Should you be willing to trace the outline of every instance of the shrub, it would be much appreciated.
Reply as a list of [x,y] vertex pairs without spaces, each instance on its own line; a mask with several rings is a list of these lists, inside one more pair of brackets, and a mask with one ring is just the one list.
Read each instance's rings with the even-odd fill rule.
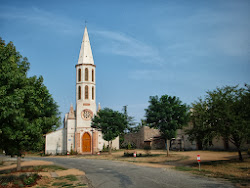
[[133,157],[133,153],[125,152],[124,153],[124,157]]
[[109,150],[109,146],[107,144],[107,148],[104,143],[103,147],[102,152],[108,152]]
[[70,153],[68,154],[73,155],[77,155],[78,153],[79,152],[75,151],[71,148]]
[[25,180],[23,181],[25,185],[29,185],[34,183],[35,181],[33,177],[28,177],[27,179],[23,179]]
[[39,177],[39,175],[35,173],[36,174],[33,174],[23,179],[23,183],[26,185],[30,185],[36,182],[36,181]]
[[[134,153],[132,152],[124,152],[124,157],[134,157]],[[144,156],[140,153],[135,155],[137,156],[135,157],[142,157]]]
[[132,147],[130,143],[130,141],[127,146],[127,149],[130,150],[132,149]]

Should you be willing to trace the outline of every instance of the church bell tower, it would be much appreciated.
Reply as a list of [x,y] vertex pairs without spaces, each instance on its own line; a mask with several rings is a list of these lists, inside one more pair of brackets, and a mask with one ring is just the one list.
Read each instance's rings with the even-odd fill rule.
[[83,37],[79,56],[78,63],[75,67],[76,67],[76,129],[79,128],[87,128],[91,127],[91,120],[96,113],[96,99],[95,95],[96,93],[95,70],[96,66],[95,66],[93,57],[89,38],[87,30],[87,27],[85,27],[84,33]]

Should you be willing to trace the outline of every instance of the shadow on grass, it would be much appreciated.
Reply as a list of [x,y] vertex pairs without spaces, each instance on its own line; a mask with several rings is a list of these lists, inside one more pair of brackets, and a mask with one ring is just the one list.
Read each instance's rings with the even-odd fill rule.
[[[27,166],[21,167],[21,170],[17,172],[38,172],[39,171],[46,172],[50,170],[51,171],[62,170],[66,170],[66,168],[60,166],[52,165],[43,165],[39,166]],[[0,170],[0,174],[7,174],[16,172],[16,167],[14,168],[4,170]]]
[[[138,158],[153,157],[163,156],[166,154],[143,154],[140,153],[136,154],[137,159]],[[124,155],[120,157],[123,158],[131,158],[132,157],[133,158],[134,157],[134,153],[124,153]]]

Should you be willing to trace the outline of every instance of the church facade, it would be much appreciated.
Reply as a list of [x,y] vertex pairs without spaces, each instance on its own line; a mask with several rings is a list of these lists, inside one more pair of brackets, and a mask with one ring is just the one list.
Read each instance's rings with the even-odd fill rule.
[[[75,111],[72,104],[71,104],[69,112],[65,115],[64,120],[64,124],[63,128],[53,132],[46,134],[46,138],[45,151],[46,154],[61,154],[70,153],[72,150],[80,154],[94,154],[102,150],[104,145],[107,146],[108,142],[104,140],[102,134],[101,130],[96,129],[91,127],[91,122],[93,117],[97,114],[97,110],[100,110],[100,105],[96,106],[96,79],[95,75],[96,71],[96,66],[94,63],[90,42],[88,34],[87,27],[85,27],[83,38],[79,55],[78,62],[75,66],[76,70],[76,107]],[[112,147],[119,150],[119,136],[116,139],[112,141]]]

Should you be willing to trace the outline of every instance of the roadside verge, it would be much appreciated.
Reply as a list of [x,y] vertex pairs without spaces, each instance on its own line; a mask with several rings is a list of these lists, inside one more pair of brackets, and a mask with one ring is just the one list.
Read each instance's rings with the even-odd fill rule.
[[5,158],[0,166],[0,188],[15,187],[15,188],[22,187],[31,187],[42,188],[51,187],[53,188],[64,187],[93,188],[92,184],[86,177],[84,172],[77,169],[71,168],[73,169],[67,169],[63,167],[57,166],[52,162],[36,160],[28,161],[22,161],[21,166],[21,170],[16,172],[16,162],[11,158]]

